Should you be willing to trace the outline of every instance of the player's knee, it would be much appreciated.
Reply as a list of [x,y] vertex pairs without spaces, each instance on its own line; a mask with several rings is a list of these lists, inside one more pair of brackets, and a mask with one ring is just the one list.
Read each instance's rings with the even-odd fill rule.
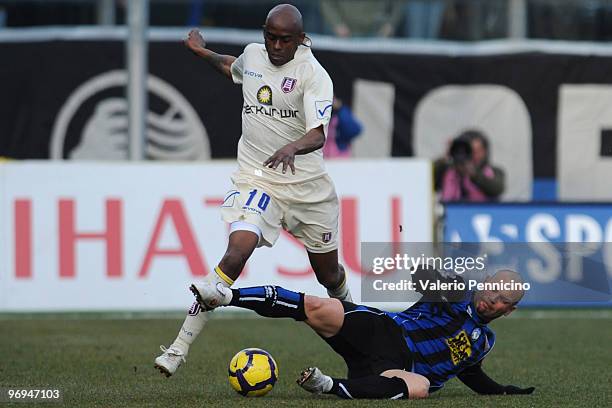
[[398,369],[384,371],[381,375],[389,378],[396,377],[401,378],[405,383],[408,389],[408,394],[410,399],[418,399],[427,398],[429,395],[429,391],[430,383],[428,379],[422,375],[407,371]]
[[304,308],[306,316],[309,319],[315,318],[319,314],[323,311],[324,307],[323,299],[315,296],[306,295],[304,298]]
[[340,303],[337,299],[321,298],[316,296],[304,295],[304,308],[307,319],[313,321],[315,320],[320,321],[328,321],[332,315],[337,314],[337,308],[343,313],[343,309]]
[[340,301],[336,299],[322,298],[306,295],[304,298],[304,307],[306,318],[306,323],[319,334],[324,337],[331,337],[337,334],[343,325],[344,317],[344,310]]
[[419,376],[419,378],[412,377],[410,383],[408,384],[409,390],[409,397],[412,399],[421,399],[429,397],[429,391],[430,383],[428,379],[423,376]]

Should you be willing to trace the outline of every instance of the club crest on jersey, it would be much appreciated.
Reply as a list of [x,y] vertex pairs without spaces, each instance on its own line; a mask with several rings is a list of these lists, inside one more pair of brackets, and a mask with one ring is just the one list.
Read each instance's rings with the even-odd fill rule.
[[332,237],[332,233],[330,232],[326,232],[322,234],[322,240],[325,244],[326,243],[330,242]]
[[446,341],[450,351],[452,361],[454,365],[458,365],[461,361],[465,360],[471,356],[472,352],[471,343],[465,330],[461,330],[455,337],[447,338]]
[[272,104],[272,91],[269,85],[263,85],[257,92],[257,99],[260,104],[271,106]]
[[298,80],[294,78],[284,77],[283,82],[282,80],[281,88],[284,93],[289,93],[294,90],[295,87]]
[[477,341],[481,334],[481,330],[480,328],[476,328],[472,331],[471,336],[472,340]]

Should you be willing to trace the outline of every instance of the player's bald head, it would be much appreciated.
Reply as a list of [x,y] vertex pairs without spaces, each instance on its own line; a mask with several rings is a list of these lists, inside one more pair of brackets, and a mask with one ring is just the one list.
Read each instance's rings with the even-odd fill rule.
[[288,4],[279,4],[271,9],[268,14],[265,23],[265,27],[274,27],[277,29],[293,33],[298,34],[303,32],[303,21],[301,13],[295,6]]
[[486,279],[484,283],[484,288],[475,292],[474,297],[474,305],[479,316],[486,322],[488,322],[502,316],[506,316],[516,309],[518,303],[522,298],[524,294],[523,288],[523,281],[521,277],[517,272],[507,269],[502,269]]
[[[496,283],[514,283],[518,287],[522,287],[523,281],[519,273],[509,269],[504,269],[497,271],[494,275],[487,279],[487,282]],[[524,295],[524,289],[514,289],[512,290],[506,290],[502,291],[502,295],[510,302],[513,304],[517,304],[521,300]]]
[[305,37],[303,30],[302,16],[297,8],[288,4],[280,4],[271,9],[266,19],[264,30],[265,47],[267,51],[270,62],[276,66],[282,66],[293,59],[299,46],[303,45]]

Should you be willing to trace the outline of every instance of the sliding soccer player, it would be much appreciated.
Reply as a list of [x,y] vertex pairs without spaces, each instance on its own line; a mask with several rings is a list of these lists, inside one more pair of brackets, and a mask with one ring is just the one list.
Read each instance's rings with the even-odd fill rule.
[[[483,290],[467,293],[464,299],[452,303],[443,301],[433,302],[421,301],[399,313],[388,312],[336,299],[326,299],[295,292],[276,286],[264,286],[236,289],[206,283],[195,291],[197,301],[203,308],[210,309],[221,306],[234,306],[252,310],[263,316],[275,318],[286,317],[305,322],[345,360],[348,370],[347,378],[333,378],[324,374],[316,367],[306,368],[297,383],[308,392],[333,394],[343,398],[384,398],[388,399],[411,398],[424,398],[443,387],[444,383],[456,376],[471,389],[480,394],[532,394],[534,387],[522,388],[512,385],[501,385],[487,376],[482,369],[482,362],[495,344],[495,334],[487,325],[494,319],[508,315],[515,310],[524,293],[520,290]],[[484,282],[502,285],[509,282],[521,282],[520,274],[509,270],[500,270]],[[420,270],[414,277],[432,272],[439,279],[446,279],[433,270]]]

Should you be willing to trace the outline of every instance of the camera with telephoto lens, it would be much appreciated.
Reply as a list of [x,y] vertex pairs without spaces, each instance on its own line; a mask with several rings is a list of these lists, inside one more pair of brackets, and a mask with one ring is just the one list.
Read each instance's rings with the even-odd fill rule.
[[450,156],[454,165],[460,165],[465,163],[471,160],[472,156],[472,151],[471,142],[470,138],[465,135],[461,135],[456,138],[453,141],[450,148]]

